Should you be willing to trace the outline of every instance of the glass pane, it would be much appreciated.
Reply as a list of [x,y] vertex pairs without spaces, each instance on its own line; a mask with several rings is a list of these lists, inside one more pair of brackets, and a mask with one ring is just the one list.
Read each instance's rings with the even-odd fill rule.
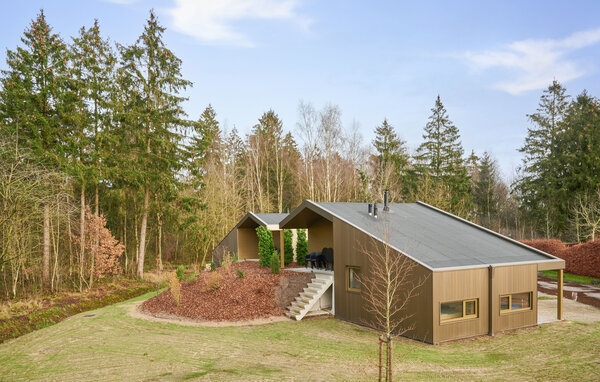
[[356,289],[361,290],[360,283],[357,278],[357,277],[360,273],[359,269],[357,268],[349,268],[349,272],[348,273],[349,277],[349,281],[348,285],[350,289]]
[[507,310],[510,308],[509,303],[510,305],[509,300],[510,302],[509,296],[502,296],[500,299],[500,309],[503,310]]
[[475,315],[477,314],[476,309],[476,301],[469,301],[465,302],[465,314],[466,316]]
[[530,293],[522,293],[518,294],[513,294],[512,297],[512,303],[511,310],[531,308],[530,296]]
[[442,303],[441,306],[441,321],[448,320],[463,317],[463,305],[462,300],[458,302]]

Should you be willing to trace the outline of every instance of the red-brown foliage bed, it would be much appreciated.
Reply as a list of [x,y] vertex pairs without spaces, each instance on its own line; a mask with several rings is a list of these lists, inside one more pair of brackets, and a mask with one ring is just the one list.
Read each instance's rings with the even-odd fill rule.
[[600,278],[600,240],[593,241],[569,246],[564,245],[560,240],[553,239],[551,240],[542,240],[522,241],[523,243],[551,254],[565,260],[565,267],[567,272],[574,274],[596,278]]
[[[144,302],[141,310],[154,314],[165,314],[194,319],[217,321],[228,321],[245,320],[282,315],[283,311],[277,304],[274,288],[279,285],[281,277],[305,277],[297,272],[281,270],[281,274],[272,274],[269,268],[261,268],[257,262],[245,261],[230,265],[229,269],[219,268],[212,272],[203,272],[199,275],[197,280],[181,283],[181,289],[180,306],[177,305],[169,289],[168,290]],[[220,277],[218,289],[209,289],[208,285],[216,272]],[[246,275],[242,278],[238,277],[237,270],[242,270]]]

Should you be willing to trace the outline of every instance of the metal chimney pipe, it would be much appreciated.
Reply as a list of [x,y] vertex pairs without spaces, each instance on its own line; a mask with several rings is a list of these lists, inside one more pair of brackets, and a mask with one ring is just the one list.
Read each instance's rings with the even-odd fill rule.
[[371,216],[372,214],[372,204],[370,203],[368,203],[368,215]]
[[388,206],[389,200],[389,190],[386,189],[384,192],[384,206],[383,210],[386,212],[389,211],[389,204]]
[[373,208],[373,215],[376,219],[378,216],[378,210],[377,203],[374,203]]

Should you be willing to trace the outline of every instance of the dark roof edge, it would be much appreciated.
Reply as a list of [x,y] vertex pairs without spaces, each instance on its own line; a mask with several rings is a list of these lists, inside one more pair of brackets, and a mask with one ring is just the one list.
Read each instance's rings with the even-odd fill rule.
[[553,260],[564,260],[562,259],[550,254],[530,246],[513,239],[489,229],[479,225],[455,215],[423,202],[417,201],[416,203],[453,218],[478,229],[486,232],[507,241],[520,246],[524,248],[542,255],[547,257]]
[[[343,218],[312,201],[308,199],[300,205],[307,203],[315,207],[321,211],[326,213],[333,217],[333,216],[367,235],[400,253],[413,261],[429,270],[433,271],[435,269],[430,266],[419,260],[409,255],[405,252],[386,242],[382,239],[366,231],[349,221]],[[296,210],[297,210],[301,207],[299,206]]]
[[[268,224],[257,216],[256,214],[251,211],[249,211],[246,215],[254,219],[257,223],[266,227]],[[245,220],[245,216],[238,224],[238,225],[242,224],[240,223]]]
[[290,221],[296,217],[304,208],[308,208],[314,212],[320,214],[325,218],[330,221],[332,221],[333,214],[329,211],[326,210],[314,202],[309,199],[306,199],[297,207],[282,220],[278,223],[280,228],[286,225]]

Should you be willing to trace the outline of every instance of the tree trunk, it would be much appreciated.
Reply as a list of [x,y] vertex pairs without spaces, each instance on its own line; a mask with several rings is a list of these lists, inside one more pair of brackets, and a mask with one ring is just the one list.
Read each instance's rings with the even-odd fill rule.
[[80,256],[79,263],[80,261],[79,277],[80,281],[79,286],[79,291],[82,292],[84,279],[84,267],[85,245],[85,187],[82,183],[80,198]]
[[147,226],[148,212],[149,200],[150,194],[148,186],[145,187],[145,192],[143,209],[141,225],[140,232],[140,237],[138,257],[137,273],[139,278],[143,278],[144,266],[145,247],[146,241],[146,230]]
[[383,373],[383,361],[382,357],[383,349],[383,342],[381,336],[379,338],[379,372],[378,381],[380,382],[382,381]]
[[50,206],[47,202],[44,206],[43,238],[43,257],[42,261],[43,265],[42,275],[43,281],[43,286],[47,291],[50,287]]
[[392,352],[392,338],[390,337],[388,337],[388,373],[389,377],[387,381],[392,382],[393,371],[392,370],[392,359],[393,361]]
[[160,273],[163,269],[162,256],[162,222],[160,214],[157,214],[158,233],[157,252],[157,267]]

